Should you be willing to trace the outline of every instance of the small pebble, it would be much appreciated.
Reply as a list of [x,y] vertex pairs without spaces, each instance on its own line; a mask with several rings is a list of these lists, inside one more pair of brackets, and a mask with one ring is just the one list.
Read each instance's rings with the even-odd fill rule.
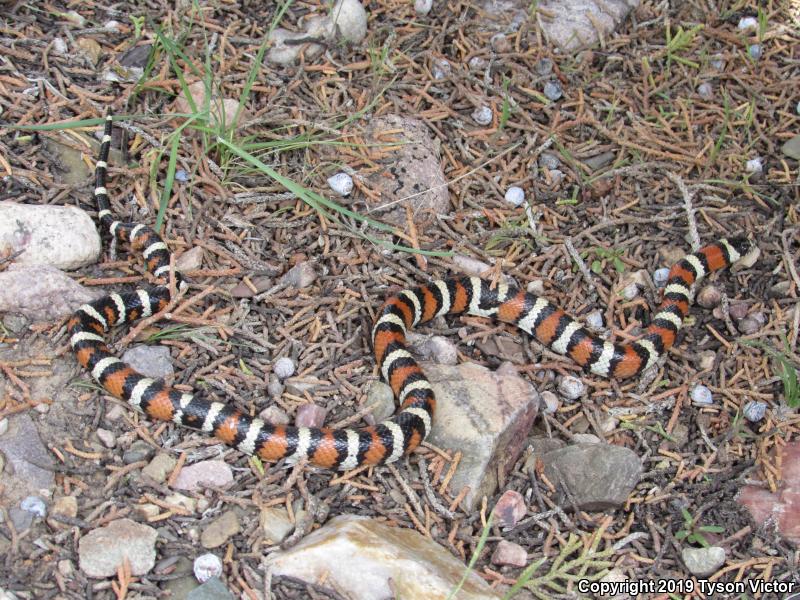
[[295,372],[295,363],[290,357],[279,357],[273,365],[273,371],[278,378],[282,380],[292,376]]
[[724,71],[726,64],[724,58],[720,55],[716,55],[711,59],[710,64],[712,68],[718,71]]
[[9,426],[9,422],[8,418],[3,417],[5,418],[0,419],[0,436],[4,435],[8,430]]
[[68,51],[68,47],[66,41],[60,37],[56,37],[53,42],[53,50],[54,54],[59,55],[65,55]]
[[149,460],[154,454],[154,449],[146,442],[142,440],[135,440],[123,454],[123,462],[126,464],[130,464],[144,460]]
[[176,180],[183,183],[187,182],[189,178],[187,173],[186,171],[182,169],[178,169],[175,173],[175,180]]
[[493,112],[491,108],[487,106],[482,106],[474,110],[472,114],[472,119],[478,124],[483,126],[488,125],[492,122],[493,118]]
[[116,437],[113,432],[99,427],[96,431],[97,436],[106,448],[113,448],[116,443]]
[[544,94],[550,101],[555,101],[561,98],[563,94],[563,90],[561,84],[557,81],[548,81],[544,86]]
[[470,69],[475,70],[479,70],[483,69],[486,65],[486,61],[482,57],[478,56],[474,56],[468,61],[468,65]]
[[704,82],[698,86],[697,91],[702,98],[709,99],[713,96],[713,88],[711,84]]
[[538,162],[541,167],[550,170],[558,169],[561,164],[559,158],[555,154],[549,153],[543,153],[539,158]]
[[349,195],[352,192],[354,185],[352,178],[346,173],[340,172],[328,178],[327,182],[330,188],[339,195],[344,197]]
[[271,405],[259,413],[259,418],[273,425],[287,425],[290,420],[287,414],[279,406]]
[[495,52],[500,53],[506,53],[511,51],[512,49],[511,43],[505,35],[501,33],[493,35],[490,41],[492,47]]
[[269,382],[267,386],[267,390],[269,397],[274,399],[279,397],[283,394],[285,387],[278,377],[274,373],[270,375]]
[[394,394],[390,386],[382,381],[372,381],[367,388],[367,398],[366,403],[373,406],[371,413],[376,422],[381,422],[393,415],[396,409]]
[[545,76],[551,73],[553,69],[553,61],[548,58],[542,58],[537,61],[535,68],[538,75]]
[[747,161],[745,168],[748,173],[761,173],[763,169],[763,160],[759,157],[755,158]]
[[414,9],[416,13],[421,16],[425,16],[431,11],[432,7],[432,0],[415,0],[414,5]]
[[327,414],[327,410],[314,404],[303,404],[297,408],[295,419],[295,422],[298,427],[312,427],[317,428],[323,426]]
[[602,311],[598,310],[594,310],[587,314],[585,318],[587,326],[592,329],[597,330],[603,329],[604,325],[604,321]]
[[712,369],[714,365],[716,358],[716,352],[709,350],[700,353],[699,358],[699,363],[700,369],[704,371]]
[[512,490],[508,490],[502,494],[494,508],[495,524],[501,527],[513,527],[518,521],[524,517],[527,511],[527,506],[523,496],[519,492]]
[[193,565],[193,572],[197,580],[202,584],[212,577],[218,577],[222,574],[223,568],[222,562],[219,557],[211,553],[207,553],[195,558]]
[[37,496],[28,496],[21,501],[20,506],[22,510],[42,518],[46,516],[47,512],[47,508],[45,502]]
[[568,400],[577,400],[585,393],[586,387],[584,383],[578,378],[571,376],[565,376],[558,382],[558,391],[562,397]]
[[542,392],[542,402],[544,402],[544,412],[551,415],[558,410],[558,407],[561,402],[555,394],[549,390],[545,390],[547,391]]
[[537,279],[529,282],[526,287],[527,292],[539,296],[544,295],[545,291],[544,284],[543,280]]
[[658,268],[653,274],[653,280],[655,285],[660,288],[665,286],[669,278],[670,268]]
[[631,283],[626,285],[622,291],[622,294],[626,301],[630,301],[634,299],[638,296],[639,292],[639,287],[635,283]]
[[800,102],[799,100],[796,106],[796,112],[799,116],[800,114]]
[[757,312],[743,318],[737,323],[737,327],[741,333],[748,335],[752,334],[760,330],[766,322],[766,318],[763,313]]
[[763,55],[763,47],[759,44],[753,44],[748,47],[748,52],[749,56],[755,60],[760,59]]
[[311,262],[304,261],[297,264],[290,269],[283,275],[279,278],[279,283],[288,285],[295,288],[300,289],[310,286],[317,278],[317,274]]
[[120,27],[121,25],[118,21],[114,20],[108,20],[103,24],[104,29],[114,31],[120,31]]
[[713,398],[712,393],[708,387],[698,384],[691,389],[690,396],[694,404],[703,406],[713,404]]
[[758,20],[754,17],[748,16],[741,18],[738,24],[738,29],[741,31],[745,31],[749,29],[758,29]]
[[506,201],[515,206],[521,206],[525,201],[525,193],[523,189],[517,186],[510,186],[507,190],[504,197]]
[[446,78],[450,75],[452,70],[451,65],[446,59],[437,59],[433,62],[432,69],[432,74],[435,80],[441,80]]
[[527,562],[527,553],[525,548],[515,543],[509,542],[505,540],[501,540],[498,544],[490,559],[493,565],[508,565],[516,567],[524,567]]
[[565,173],[558,169],[554,169],[552,170],[548,170],[547,173],[552,186],[557,186],[563,181],[565,177]]
[[750,401],[745,406],[743,410],[744,416],[750,421],[754,423],[761,421],[765,416],[767,408],[767,404],[762,401]]
[[57,566],[58,572],[64,577],[70,577],[74,570],[73,563],[69,560],[66,559],[58,561]]
[[719,305],[721,301],[722,295],[721,291],[716,287],[712,285],[706,285],[698,293],[696,299],[697,304],[702,307],[708,309],[712,309]]

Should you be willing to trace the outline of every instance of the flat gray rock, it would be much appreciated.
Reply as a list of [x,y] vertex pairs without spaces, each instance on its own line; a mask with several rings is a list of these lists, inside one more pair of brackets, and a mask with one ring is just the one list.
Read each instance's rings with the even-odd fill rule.
[[6,463],[2,473],[3,490],[0,496],[0,504],[17,505],[22,498],[30,495],[49,496],[54,484],[54,472],[46,467],[53,466],[54,462],[48,450],[41,441],[37,428],[29,415],[23,412],[8,418],[8,430],[0,438],[0,452],[5,458]]
[[103,294],[85,288],[57,268],[46,265],[34,265],[12,264],[4,271],[0,272],[0,312],[13,312],[21,314],[34,321],[55,320],[68,316],[83,304],[90,302]]
[[[639,481],[642,473],[641,461],[636,453],[626,448],[609,444],[597,443],[572,445],[548,452],[541,457],[544,467],[544,473],[548,480],[558,487],[562,481],[579,508],[587,511],[613,509],[624,504],[630,493]],[[565,501],[563,506],[571,506]]]

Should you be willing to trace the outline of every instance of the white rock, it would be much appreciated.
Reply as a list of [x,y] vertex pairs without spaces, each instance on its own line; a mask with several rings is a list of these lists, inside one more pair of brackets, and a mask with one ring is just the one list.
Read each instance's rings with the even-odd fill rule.
[[212,577],[218,577],[222,574],[223,568],[222,562],[220,558],[214,554],[210,553],[206,553],[197,557],[194,561],[193,566],[193,572],[196,578],[199,582],[203,583]]
[[423,16],[427,15],[432,9],[432,0],[415,0],[414,7],[415,11],[418,15]]
[[68,47],[66,41],[60,37],[56,37],[53,41],[53,53],[57,55],[65,55],[68,51]]
[[25,205],[3,200],[0,204],[0,247],[7,247],[13,251],[23,251],[15,260],[16,264],[33,265],[48,265],[67,270],[74,269],[94,263],[99,257],[101,249],[101,241],[91,217],[83,210],[71,206]]
[[705,405],[711,405],[713,402],[713,396],[711,390],[704,385],[698,384],[693,387],[690,392],[690,397],[694,404],[702,406]]
[[668,281],[670,270],[669,268],[658,268],[653,274],[653,280],[654,284],[658,287],[664,287]]
[[758,173],[762,172],[763,168],[763,161],[761,157],[757,157],[747,161],[745,168],[748,173]]
[[331,12],[331,19],[336,26],[340,37],[349,42],[354,43],[358,43],[362,41],[366,35],[367,31],[367,14],[361,3],[357,0],[338,0]]
[[506,191],[504,197],[506,201],[515,206],[521,206],[525,201],[525,193],[523,189],[517,186],[510,186]]
[[451,74],[452,70],[450,63],[445,59],[438,59],[433,62],[432,69],[432,74],[435,80],[439,80],[443,79],[447,77]]
[[758,20],[751,16],[747,16],[741,18],[738,24],[738,29],[741,31],[745,31],[749,29],[758,29]]
[[563,398],[570,400],[577,400],[583,395],[586,390],[585,384],[578,378],[571,376],[563,376],[558,384],[558,391]]
[[327,182],[330,188],[339,195],[345,197],[347,196],[352,192],[354,185],[352,178],[347,173],[341,172],[328,178]]
[[478,124],[484,126],[488,125],[492,122],[493,118],[493,112],[491,108],[487,106],[482,106],[473,110],[472,116],[473,120]]
[[696,576],[705,578],[714,573],[725,563],[726,557],[726,552],[722,547],[716,546],[712,546],[707,548],[694,548],[688,547],[683,549],[681,553],[683,561],[688,571]]
[[295,372],[296,367],[294,361],[288,357],[279,357],[273,365],[273,371],[278,378],[282,380],[291,377]]

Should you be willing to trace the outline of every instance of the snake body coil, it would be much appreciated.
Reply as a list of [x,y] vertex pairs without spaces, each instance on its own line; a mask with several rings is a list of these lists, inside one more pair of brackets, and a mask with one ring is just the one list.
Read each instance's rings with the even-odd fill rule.
[[[167,421],[209,433],[246,454],[254,454],[267,461],[308,459],[311,463],[326,468],[345,470],[360,466],[391,462],[417,447],[430,431],[435,407],[434,393],[422,370],[405,346],[405,335],[410,328],[444,314],[467,314],[492,318],[515,325],[555,352],[566,355],[583,368],[602,377],[623,379],[634,376],[656,362],[673,344],[691,303],[691,286],[711,272],[728,267],[748,252],[750,244],[744,239],[720,240],[678,261],[670,271],[661,304],[643,338],[629,344],[617,344],[599,339],[547,299],[501,284],[494,287],[487,281],[472,277],[439,280],[394,294],[380,308],[372,334],[374,353],[380,371],[402,406],[392,418],[378,425],[356,429],[309,428],[274,425],[243,413],[234,407],[180,391],[156,380],[143,376],[111,354],[102,334],[115,324],[132,322],[165,309],[171,298],[167,286],[110,295],[80,307],[68,322],[70,342],[78,360],[107,391],[154,419]],[[142,254],[148,271],[160,279],[169,274],[169,250],[155,231],[144,225],[119,222],[112,217],[106,186],[107,162],[111,140],[112,118],[108,115],[96,170],[95,196],[101,227]],[[174,274],[179,285],[184,283],[179,273]]]

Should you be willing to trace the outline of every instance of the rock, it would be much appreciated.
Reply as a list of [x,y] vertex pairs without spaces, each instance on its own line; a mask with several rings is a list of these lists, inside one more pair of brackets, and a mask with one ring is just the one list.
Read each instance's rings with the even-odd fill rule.
[[47,513],[47,507],[44,501],[40,497],[31,495],[33,496],[28,496],[23,499],[20,504],[20,509],[40,518],[44,518]]
[[13,334],[22,334],[27,328],[30,323],[28,319],[23,315],[15,313],[8,313],[3,316],[3,326]]
[[491,557],[492,564],[499,565],[507,565],[517,567],[524,567],[527,562],[527,552],[523,547],[515,543],[509,542],[501,539]]
[[210,553],[206,553],[196,558],[193,564],[193,572],[198,581],[203,583],[214,577],[219,577],[223,571],[223,565],[221,560],[217,555]]
[[331,11],[331,19],[337,29],[339,37],[348,42],[356,44],[362,41],[366,35],[367,31],[367,16],[366,12],[361,4],[358,0],[338,0]]
[[437,410],[430,438],[431,442],[441,448],[452,448],[462,451],[463,456],[450,485],[453,495],[458,494],[465,485],[471,487],[462,504],[466,510],[471,510],[484,495],[490,496],[496,488],[498,469],[508,471],[514,464],[527,443],[526,438],[536,416],[540,402],[538,394],[530,384],[518,376],[499,375],[480,365],[469,363],[453,366],[423,363],[422,367],[433,386],[437,401]]
[[37,428],[29,415],[24,412],[8,417],[8,431],[0,437],[0,452],[6,463],[2,473],[3,499],[9,505],[15,505],[28,495],[50,496],[54,485],[54,472],[50,467],[55,466],[49,450],[42,444]]
[[412,217],[418,225],[424,225],[435,220],[437,214],[447,214],[449,210],[449,196],[446,179],[441,164],[438,148],[423,121],[398,115],[388,115],[374,118],[369,123],[365,141],[376,148],[377,167],[365,177],[367,185],[378,193],[378,198],[365,198],[369,209],[386,222],[403,227],[407,226],[406,206],[411,208]]
[[293,267],[280,278],[279,283],[284,284],[299,289],[305,288],[311,285],[317,278],[317,274],[312,264],[304,260]]
[[707,406],[713,404],[713,396],[711,390],[707,387],[701,384],[695,384],[690,391],[690,397],[693,403],[698,406]]
[[269,406],[259,413],[259,418],[273,425],[287,425],[290,421],[288,415],[280,407],[273,405]]
[[63,516],[70,518],[74,518],[77,516],[78,506],[77,498],[74,496],[62,496],[55,501],[51,509],[51,514]]
[[270,47],[266,54],[266,60],[274,64],[283,65],[289,65],[297,63],[301,54],[307,59],[312,60],[318,57],[325,48],[320,44],[311,42],[303,43],[292,43],[301,40],[306,40],[310,36],[305,32],[294,32],[281,28],[275,28],[269,35]]
[[100,238],[90,216],[84,211],[72,206],[62,206],[27,204],[19,204],[3,200],[0,204],[0,247],[6,246],[15,251],[23,251],[14,261],[21,265],[47,265],[63,269],[74,269],[94,263],[98,259],[101,249]]
[[164,482],[175,467],[177,463],[176,459],[170,455],[165,453],[159,453],[151,460],[149,464],[142,469],[143,474],[160,483]]
[[544,472],[549,481],[558,487],[561,482],[566,486],[578,507],[583,510],[604,510],[617,508],[623,504],[640,479],[642,472],[642,464],[637,454],[627,448],[606,444],[577,444],[548,452],[541,457],[544,467]]
[[712,309],[720,304],[722,297],[722,293],[719,288],[711,284],[702,287],[700,291],[697,294],[696,299],[696,303],[700,306],[707,309]]
[[[44,142],[44,149],[53,156],[53,171],[59,181],[71,186],[84,186],[93,174],[93,170],[84,161],[85,153],[75,148],[76,140],[62,133],[48,137]],[[86,136],[87,143],[91,144]]]
[[540,20],[544,35],[551,42],[567,52],[573,53],[583,48],[593,45],[599,41],[601,36],[606,39],[628,14],[631,10],[639,5],[639,0],[543,0],[539,5],[542,14],[552,15]]
[[187,491],[194,491],[202,489],[205,487],[226,488],[230,486],[233,482],[233,473],[231,468],[225,461],[219,460],[205,460],[181,469],[172,487],[176,489]]
[[116,437],[113,432],[102,428],[97,428],[96,433],[97,437],[106,448],[113,448],[116,443]]
[[519,364],[523,364],[527,363],[527,359],[524,353],[523,345],[512,338],[501,335],[495,335],[489,337],[484,340],[476,339],[475,344],[485,355]]
[[574,443],[579,444],[596,444],[601,443],[600,438],[593,434],[585,433],[577,433],[573,435],[573,439]]
[[178,493],[174,493],[164,497],[163,500],[168,507],[173,507],[179,510],[184,510],[193,513],[197,510],[198,500],[183,495]]
[[780,456],[776,458],[776,463],[782,466],[777,493],[772,493],[767,489],[750,485],[744,486],[736,500],[749,510],[754,521],[760,527],[765,527],[769,530],[777,529],[778,533],[793,544],[800,544],[800,442],[794,440],[779,449]]
[[81,37],[76,40],[76,45],[81,49],[82,53],[90,61],[92,65],[96,65],[99,61],[103,52],[102,48],[98,42],[92,38],[86,37]]
[[164,590],[170,593],[169,600],[185,600],[190,592],[195,589],[200,585],[192,572],[193,568],[192,562],[184,556],[180,556],[166,569],[161,570],[158,564],[155,570],[160,575],[162,574],[171,576],[168,580],[164,582]]
[[[244,106],[239,113],[237,123],[232,123],[239,106],[238,100],[227,98],[220,98],[213,92],[208,107],[210,113],[209,118],[210,123],[214,128],[224,124],[227,129],[247,121],[249,116]],[[192,107],[184,91],[176,98],[174,105],[174,112],[182,114],[193,114],[204,110],[208,95],[206,87],[206,82],[201,80],[191,83],[188,87],[188,91],[194,104],[195,108]]]
[[[267,559],[267,569],[274,576],[288,576],[315,583],[325,580],[325,586],[335,590],[343,597],[365,600],[383,600],[387,598],[444,599],[455,588],[465,571],[465,565],[451,555],[449,551],[414,530],[391,527],[375,519],[350,515],[341,515],[307,536],[292,549],[273,553]],[[474,573],[470,573],[458,595],[459,600],[496,600],[502,597]]]
[[380,422],[386,420],[394,414],[396,410],[396,405],[393,391],[389,385],[381,381],[373,381],[368,386],[366,404],[368,406],[375,404],[371,413],[376,422]]
[[[478,277],[485,276],[491,272],[493,268],[492,265],[468,256],[458,254],[454,254],[452,258],[452,263],[454,269],[469,276]],[[500,281],[509,285],[510,281],[506,275],[501,275]]]
[[782,145],[781,151],[787,156],[796,160],[800,160],[800,134],[797,134]]
[[328,411],[322,407],[312,404],[303,404],[298,407],[295,416],[295,424],[299,427],[305,427],[318,428],[323,426]]
[[332,191],[343,197],[349,196],[353,189],[354,185],[352,177],[346,173],[342,172],[339,172],[328,178],[327,182]]
[[296,368],[294,361],[288,357],[279,357],[273,364],[273,373],[281,380],[285,379],[294,375]]
[[118,567],[122,565],[125,558],[129,561],[132,575],[139,576],[148,573],[155,565],[155,543],[158,535],[155,529],[124,518],[113,521],[104,527],[94,529],[79,540],[79,560],[80,568],[88,577],[101,578],[115,576]]
[[223,583],[216,577],[212,577],[204,583],[190,592],[186,597],[186,600],[234,600],[234,597]]
[[586,391],[586,387],[583,381],[573,376],[566,375],[562,377],[559,381],[557,389],[560,395],[565,399],[574,401],[580,398]]
[[295,523],[290,520],[287,510],[279,507],[266,507],[261,510],[260,519],[260,525],[268,544],[280,544],[295,527]]
[[450,340],[442,336],[429,336],[412,331],[407,334],[407,341],[412,351],[424,360],[432,360],[440,364],[456,365],[458,361],[458,352],[454,343]]
[[512,490],[508,490],[502,494],[495,507],[494,512],[495,523],[501,527],[514,527],[518,521],[524,517],[527,511],[526,503],[523,497],[519,492]]
[[55,267],[44,265],[26,265],[12,264],[4,271],[0,272],[0,312],[11,311],[24,315],[34,321],[49,321],[61,319],[71,314],[82,305],[95,299],[101,295],[82,286]]
[[174,369],[171,360],[170,349],[166,346],[152,346],[141,344],[133,346],[123,353],[121,359],[135,370],[143,375],[156,379],[168,377],[174,374]]
[[204,529],[200,537],[200,541],[202,546],[207,549],[215,548],[223,545],[233,536],[237,534],[241,529],[238,517],[234,511],[229,510],[211,523]]
[[201,268],[204,255],[204,250],[201,246],[197,246],[182,253],[176,260],[176,269],[184,273],[194,271]]
[[123,462],[126,464],[130,464],[149,459],[154,453],[154,449],[146,442],[142,440],[135,440],[123,454]]
[[245,283],[241,282],[235,285],[230,291],[233,298],[248,298],[252,297],[258,293],[268,290],[273,284],[273,278],[266,276],[259,276],[251,279],[250,282],[255,289],[255,291]]
[[607,166],[613,162],[616,156],[616,152],[612,151],[607,151],[597,155],[583,159],[583,163],[593,171],[597,171]]
[[726,557],[726,553],[724,549],[718,546],[712,546],[707,548],[695,548],[689,547],[682,549],[681,554],[684,563],[690,573],[700,578],[706,578],[714,573],[725,563]]

